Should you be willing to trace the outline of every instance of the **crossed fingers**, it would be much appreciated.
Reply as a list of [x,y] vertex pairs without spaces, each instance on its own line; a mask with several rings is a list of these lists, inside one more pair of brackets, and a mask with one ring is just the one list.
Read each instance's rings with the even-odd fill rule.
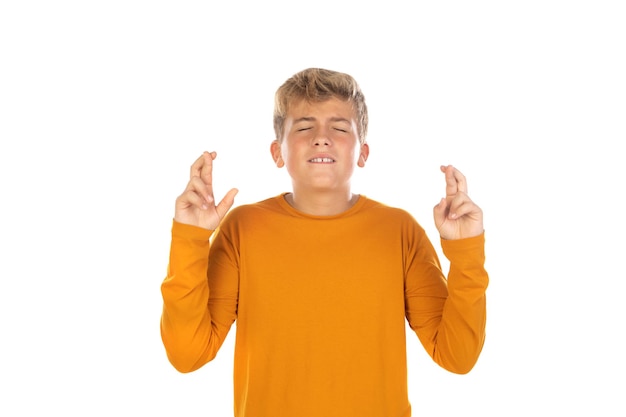
[[452,197],[456,195],[459,191],[467,195],[467,182],[465,176],[457,169],[451,165],[445,166],[440,166],[441,171],[445,174],[446,188],[446,197]]

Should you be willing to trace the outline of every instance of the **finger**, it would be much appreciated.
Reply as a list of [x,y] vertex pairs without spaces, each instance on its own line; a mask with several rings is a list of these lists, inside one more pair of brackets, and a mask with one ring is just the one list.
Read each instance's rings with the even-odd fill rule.
[[216,210],[220,219],[222,219],[230,209],[234,203],[234,199],[237,193],[238,193],[238,189],[234,188],[229,191],[216,207]]
[[453,174],[455,179],[457,183],[457,190],[461,192],[467,194],[468,192],[467,182],[465,177],[458,169],[454,168],[453,170]]
[[467,193],[467,184],[465,176],[457,169],[451,165],[445,166],[440,166],[441,171],[445,174],[446,186],[446,196],[452,196],[459,192]]
[[213,203],[213,198],[212,191],[211,187],[207,184],[198,176],[194,176],[189,181],[185,190],[186,192],[189,191],[193,192],[201,196],[209,203]]
[[448,218],[452,219],[456,219],[464,216],[471,213],[477,213],[481,211],[479,207],[464,193],[458,193],[450,203],[449,207]]
[[216,152],[205,152],[203,155],[204,159],[204,163],[201,169],[200,173],[200,177],[204,183],[208,185],[212,190],[212,178],[213,160],[217,157]]
[[181,194],[177,200],[177,207],[184,209],[188,207],[193,206],[205,210],[208,208],[208,204],[205,198],[204,198],[193,190],[187,190],[182,194]]
[[446,190],[446,196],[448,197],[453,196],[457,193],[458,189],[457,182],[454,176],[454,168],[451,164],[446,166],[440,166],[441,171],[445,174]]
[[482,219],[482,211],[477,205],[472,202],[465,202],[456,209],[454,213],[455,217],[452,219],[460,219],[464,217],[475,219]]
[[206,162],[206,159],[208,152],[205,151],[191,166],[190,171],[190,178],[196,177],[200,177],[202,168]]

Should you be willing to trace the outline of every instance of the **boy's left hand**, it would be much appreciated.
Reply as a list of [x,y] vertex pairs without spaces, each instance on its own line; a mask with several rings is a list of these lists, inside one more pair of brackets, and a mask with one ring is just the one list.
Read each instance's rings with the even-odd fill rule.
[[441,238],[448,240],[460,239],[472,237],[482,234],[484,230],[483,223],[483,215],[482,211],[469,197],[467,193],[467,185],[465,176],[452,165],[439,167],[445,175],[446,185],[446,197],[441,200],[434,208],[434,219]]

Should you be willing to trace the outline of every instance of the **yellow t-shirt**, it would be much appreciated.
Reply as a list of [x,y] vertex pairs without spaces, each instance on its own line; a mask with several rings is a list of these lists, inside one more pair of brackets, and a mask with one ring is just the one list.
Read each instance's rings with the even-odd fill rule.
[[236,321],[234,380],[235,417],[406,417],[412,414],[407,392],[407,375],[405,325],[407,320],[426,350],[437,363],[451,372],[466,373],[474,366],[484,343],[486,312],[485,293],[489,278],[484,268],[484,235],[467,239],[441,242],[444,253],[450,261],[450,272],[446,281],[434,248],[422,228],[406,211],[386,206],[363,196],[346,212],[333,216],[313,216],[297,211],[286,202],[283,194],[254,204],[232,208],[216,232],[174,222],[168,275],[162,285],[164,305],[161,323],[162,338],[170,362],[182,373],[196,370],[214,358],[232,325]]

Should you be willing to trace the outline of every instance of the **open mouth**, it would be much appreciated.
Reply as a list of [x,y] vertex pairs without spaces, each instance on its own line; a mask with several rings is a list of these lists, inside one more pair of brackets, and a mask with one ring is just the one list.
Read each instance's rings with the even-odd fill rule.
[[309,160],[308,162],[315,163],[334,163],[335,161],[334,159],[326,157],[321,157],[319,158],[314,158]]

